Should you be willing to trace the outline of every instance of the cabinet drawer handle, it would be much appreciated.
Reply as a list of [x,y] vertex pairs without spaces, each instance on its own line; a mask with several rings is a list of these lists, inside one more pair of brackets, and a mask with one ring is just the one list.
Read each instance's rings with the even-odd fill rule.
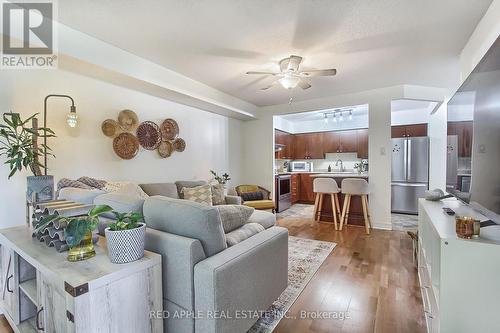
[[14,290],[10,289],[10,281],[12,277],[13,279],[13,275],[10,275],[7,279],[6,284],[6,288],[9,293],[13,293],[13,291]]
[[43,311],[43,307],[42,307],[37,311],[36,318],[36,322],[35,320],[37,330],[42,331],[44,331],[44,327],[41,326],[39,322],[41,312]]

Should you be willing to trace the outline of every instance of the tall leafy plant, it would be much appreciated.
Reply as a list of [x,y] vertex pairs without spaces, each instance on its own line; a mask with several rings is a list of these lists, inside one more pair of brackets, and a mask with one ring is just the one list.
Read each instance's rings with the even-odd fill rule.
[[0,156],[4,156],[8,159],[4,162],[10,166],[9,180],[15,173],[25,169],[30,169],[35,176],[41,175],[40,167],[45,167],[39,161],[38,156],[46,154],[53,156],[49,147],[43,144],[38,147],[36,138],[55,137],[55,133],[50,128],[30,128],[30,124],[38,114],[35,114],[23,121],[18,113],[3,113],[3,123],[0,123]]

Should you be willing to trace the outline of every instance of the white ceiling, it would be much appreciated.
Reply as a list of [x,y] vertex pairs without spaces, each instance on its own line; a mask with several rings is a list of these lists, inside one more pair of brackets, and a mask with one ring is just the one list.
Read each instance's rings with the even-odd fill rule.
[[270,83],[269,78],[245,76],[247,70],[277,70],[277,61],[291,54],[304,56],[302,69],[338,68],[337,77],[312,78],[312,88],[305,91],[298,88],[291,91],[296,101],[401,84],[413,84],[452,88],[458,81],[458,55],[492,0],[379,0],[375,1],[357,0],[221,0],[217,1],[201,0],[107,0],[59,0],[59,19],[62,23],[232,95],[260,106],[287,103],[291,93],[277,85],[266,92],[258,89]]

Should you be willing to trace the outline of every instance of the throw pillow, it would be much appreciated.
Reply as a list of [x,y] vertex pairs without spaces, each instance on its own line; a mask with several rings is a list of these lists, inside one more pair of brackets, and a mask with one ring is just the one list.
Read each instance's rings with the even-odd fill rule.
[[130,182],[107,182],[103,189],[107,192],[111,192],[115,193],[128,195],[133,197],[140,198],[145,200],[149,197],[142,189],[138,184]]
[[222,205],[226,204],[224,189],[223,185],[219,184],[215,185],[212,185],[211,189],[212,191],[212,202],[214,206],[217,205]]
[[184,199],[183,192],[183,188],[188,187],[186,188],[190,188],[204,185],[208,184],[204,181],[176,181],[175,184],[177,188],[178,195],[180,199]]
[[94,189],[90,186],[88,186],[88,185],[77,180],[73,180],[66,178],[61,178],[57,184],[57,189],[60,190],[60,189],[69,187],[73,188],[88,189]]
[[242,200],[245,201],[249,201],[264,200],[264,196],[262,192],[260,191],[256,191],[258,192],[247,192],[241,193]]
[[182,193],[184,197],[185,200],[188,200],[212,206],[212,195],[211,186],[207,184],[208,185],[204,185],[195,187],[185,187],[182,189]]
[[240,205],[221,205],[216,207],[219,211],[224,231],[226,233],[230,232],[242,226],[247,222],[254,211],[254,208],[246,206]]

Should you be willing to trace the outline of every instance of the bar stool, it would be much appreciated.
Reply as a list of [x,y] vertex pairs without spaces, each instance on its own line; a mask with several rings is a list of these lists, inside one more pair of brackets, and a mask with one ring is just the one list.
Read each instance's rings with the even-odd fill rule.
[[332,178],[315,178],[313,182],[313,191],[316,197],[315,196],[314,217],[312,221],[319,222],[321,211],[323,204],[323,199],[324,195],[330,196],[332,206],[332,210],[334,219],[334,224],[335,230],[338,230],[337,219],[337,212],[340,216],[340,207],[338,197],[339,189],[336,181]]
[[343,225],[347,225],[351,200],[352,196],[360,196],[362,204],[365,225],[366,233],[370,235],[370,221],[368,209],[368,202],[369,186],[368,182],[364,179],[356,178],[347,178],[342,180],[341,186],[343,195],[345,193],[342,215],[340,219],[340,229],[342,231]]

